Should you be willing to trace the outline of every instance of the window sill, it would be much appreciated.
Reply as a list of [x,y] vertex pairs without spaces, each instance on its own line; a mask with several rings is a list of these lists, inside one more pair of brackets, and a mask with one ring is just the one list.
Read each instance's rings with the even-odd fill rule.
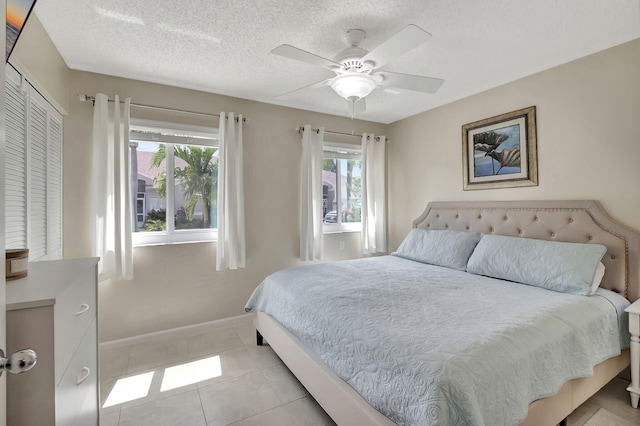
[[179,245],[190,244],[213,243],[218,241],[216,240],[195,240],[193,241],[186,241],[168,242],[146,243],[131,244],[133,248],[136,248],[162,246]]
[[361,232],[361,223],[350,225],[331,225],[323,224],[323,234],[331,234],[346,233]]
[[217,242],[217,229],[209,231],[194,231],[190,230],[176,231],[170,234],[163,232],[138,232],[132,234],[132,246],[135,247],[158,246],[163,245],[186,244],[196,243]]

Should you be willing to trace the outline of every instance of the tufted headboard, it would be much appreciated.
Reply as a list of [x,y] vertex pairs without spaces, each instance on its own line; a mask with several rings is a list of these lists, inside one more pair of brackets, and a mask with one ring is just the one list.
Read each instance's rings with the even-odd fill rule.
[[472,202],[430,202],[422,215],[413,222],[413,227],[437,230],[446,229],[531,238],[545,240],[584,243],[598,243],[607,247],[607,251],[602,261],[605,266],[605,273],[600,287],[622,294],[632,302],[640,298],[640,234],[616,222],[608,216],[596,201],[510,201]]

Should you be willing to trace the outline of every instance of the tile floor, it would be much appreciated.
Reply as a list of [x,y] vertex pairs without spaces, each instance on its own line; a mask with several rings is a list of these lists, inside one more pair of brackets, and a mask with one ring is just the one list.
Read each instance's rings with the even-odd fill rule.
[[631,425],[640,425],[640,408],[635,409],[631,407],[629,393],[626,389],[630,382],[619,378],[615,378],[610,382],[597,393],[576,409],[568,418],[568,426],[581,426],[588,422],[591,417],[593,417],[600,408],[604,408],[606,412],[610,413],[614,415],[610,420],[606,422],[607,426],[617,426],[622,425],[614,417],[618,417],[629,422]]
[[[209,332],[117,348],[100,349],[101,406],[105,404],[112,390],[119,379],[153,373],[148,393],[145,397],[101,408],[101,426],[179,425],[183,426],[268,425],[288,426],[305,425],[335,425],[283,364],[268,345],[258,347],[255,343],[255,331],[248,317],[247,322],[228,328],[214,328]],[[164,379],[168,376],[170,367],[213,357],[219,364],[220,376],[202,379],[196,376],[193,383],[162,391]],[[181,376],[189,376],[188,371]]]
[[[255,331],[248,316],[247,320],[230,327],[212,327],[210,331],[198,334],[190,334],[116,348],[100,349],[101,406],[106,405],[118,380],[130,377],[148,379],[142,389],[145,396],[101,408],[101,426],[179,425],[184,426],[242,426],[257,425],[264,426],[331,425],[335,424],[305,390],[268,345],[260,347],[255,345]],[[625,381],[615,378],[611,383],[575,411],[569,418],[569,426],[582,426],[602,407],[633,424],[640,424],[640,409],[631,409]],[[202,377],[192,361],[208,362],[208,376]],[[172,374],[171,367],[183,366],[177,374]],[[129,392],[138,388],[128,383],[125,387]],[[178,376],[178,382],[169,380]]]

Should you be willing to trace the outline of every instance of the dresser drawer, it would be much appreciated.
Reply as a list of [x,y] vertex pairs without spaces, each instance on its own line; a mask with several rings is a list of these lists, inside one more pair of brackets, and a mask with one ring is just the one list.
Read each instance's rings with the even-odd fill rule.
[[[89,426],[98,424],[98,383],[96,290],[97,286],[97,258],[84,258],[29,263],[29,275],[6,286],[7,328],[7,349],[17,350],[31,347],[37,351],[38,361],[34,368],[20,375],[11,375],[7,379],[7,425],[12,426],[75,426]],[[87,376],[80,384],[76,383],[87,372]]]
[[56,424],[68,426],[89,426],[98,424],[98,391],[97,344],[96,322],[95,318],[91,324],[91,329],[86,333],[56,389]]
[[96,315],[96,298],[95,271],[92,267],[83,271],[77,277],[57,299],[54,309],[55,357],[55,376],[56,384],[59,383],[82,339]]

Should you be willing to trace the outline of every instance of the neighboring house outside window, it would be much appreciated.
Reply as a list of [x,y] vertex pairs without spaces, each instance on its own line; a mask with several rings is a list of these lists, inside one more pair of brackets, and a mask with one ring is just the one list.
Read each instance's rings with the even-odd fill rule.
[[350,145],[325,142],[323,149],[323,217],[325,233],[361,231],[361,202],[362,198],[361,173],[361,149],[359,145]]
[[207,241],[215,241],[217,234],[217,207],[218,149],[217,129],[144,121],[132,121],[130,135],[131,200],[134,207],[133,234],[133,245],[144,245]]

